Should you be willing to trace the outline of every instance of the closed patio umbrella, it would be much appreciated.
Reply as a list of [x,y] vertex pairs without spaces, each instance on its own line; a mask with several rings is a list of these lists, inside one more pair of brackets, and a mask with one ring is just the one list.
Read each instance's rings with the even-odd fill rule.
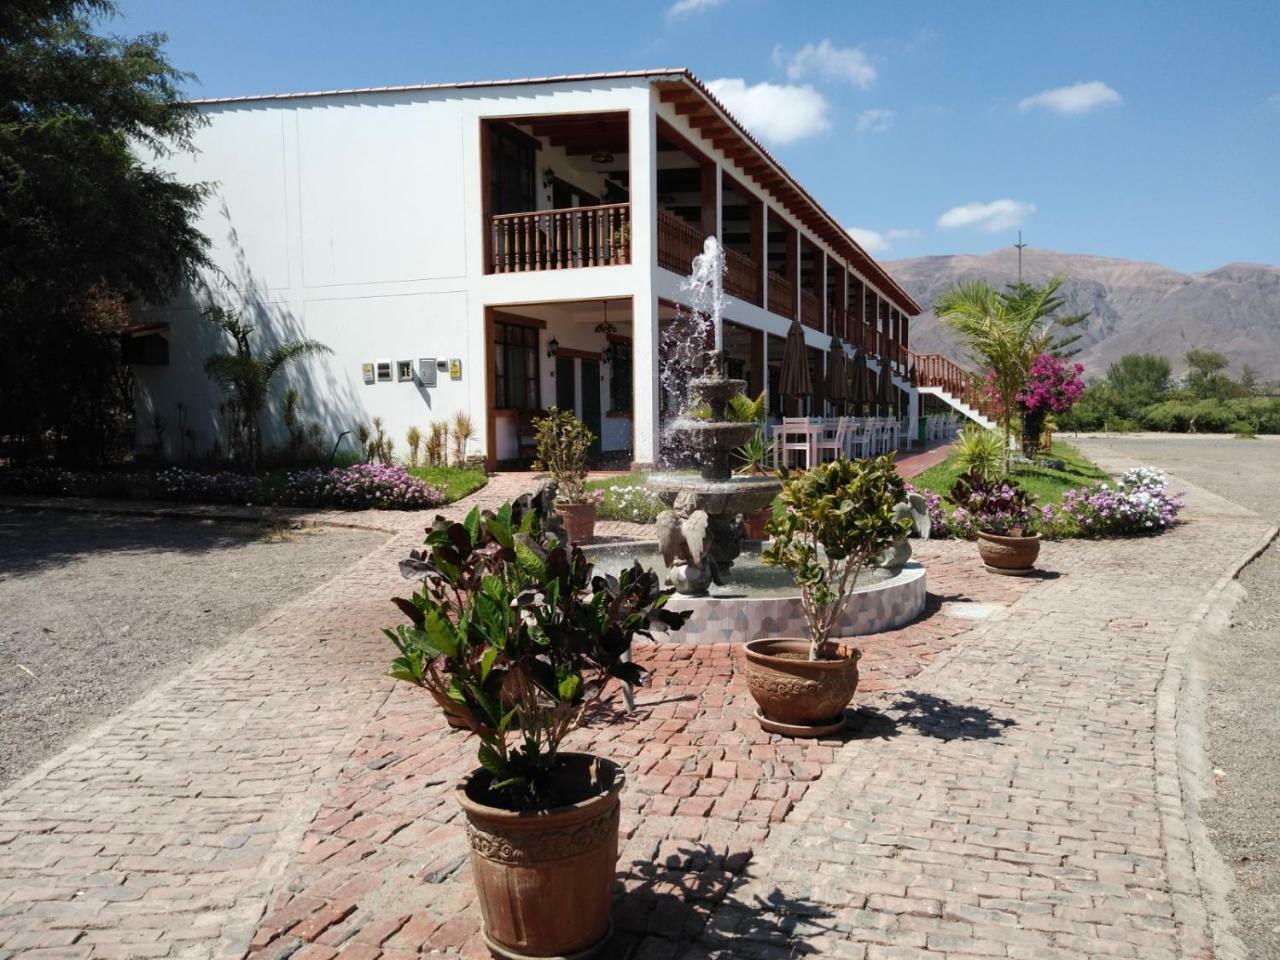
[[781,364],[779,383],[779,392],[782,397],[801,400],[810,396],[813,391],[802,327],[798,321],[793,320],[787,332]]
[[880,416],[888,416],[892,415],[894,400],[893,394],[896,389],[892,382],[892,376],[889,364],[882,359],[879,380],[877,398],[877,404]]
[[870,392],[868,386],[868,369],[864,352],[860,350],[855,353],[851,368],[851,379],[852,383],[851,396],[855,416],[864,416],[865,408],[870,399]]
[[833,336],[828,355],[826,393],[827,399],[833,403],[840,414],[846,413],[845,406],[849,393],[847,359],[841,339],[837,336]]

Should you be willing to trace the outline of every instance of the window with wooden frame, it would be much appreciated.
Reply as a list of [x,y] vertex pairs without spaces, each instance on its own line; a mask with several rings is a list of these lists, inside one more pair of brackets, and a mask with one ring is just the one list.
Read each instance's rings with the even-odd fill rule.
[[495,409],[540,410],[540,370],[538,356],[538,330],[534,327],[498,322],[494,322]]

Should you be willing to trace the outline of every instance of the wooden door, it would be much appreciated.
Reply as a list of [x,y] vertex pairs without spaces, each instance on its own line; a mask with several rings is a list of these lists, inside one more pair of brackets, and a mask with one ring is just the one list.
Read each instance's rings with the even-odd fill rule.
[[600,361],[584,359],[581,361],[582,379],[582,407],[580,418],[595,437],[589,451],[592,456],[601,455],[601,429],[602,425],[601,408],[601,390]]
[[555,403],[558,409],[576,414],[576,375],[575,362],[574,358],[557,357],[555,373],[556,378]]

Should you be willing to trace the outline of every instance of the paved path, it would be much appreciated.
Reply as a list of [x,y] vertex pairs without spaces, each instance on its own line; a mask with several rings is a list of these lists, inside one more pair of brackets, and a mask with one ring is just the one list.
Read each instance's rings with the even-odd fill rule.
[[[1206,492],[1191,489],[1189,513],[1204,516],[1154,540],[1047,545],[1041,583],[981,575],[969,544],[929,544],[923,549],[936,597],[931,618],[870,643],[860,723],[841,739],[799,744],[764,735],[752,723],[734,653],[727,648],[642,650],[659,675],[630,725],[587,728],[578,742],[625,761],[629,774],[616,941],[609,955],[647,958],[985,955],[1015,957],[1208,957],[1207,923],[1189,848],[1174,753],[1175,700],[1188,636],[1223,577],[1266,534],[1266,523]],[[248,946],[266,957],[395,959],[433,950],[479,957],[475,908],[450,784],[470,763],[471,749],[414,690],[380,677],[387,653],[372,627],[388,621],[387,594],[403,590],[393,563],[421,534],[397,535],[338,580],[278,611],[223,653],[160,689],[0,796],[0,957],[241,956]]]

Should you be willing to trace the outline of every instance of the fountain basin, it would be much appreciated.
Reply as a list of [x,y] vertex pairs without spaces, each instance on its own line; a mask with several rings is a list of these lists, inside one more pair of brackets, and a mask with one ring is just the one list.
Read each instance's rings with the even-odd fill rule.
[[[722,586],[712,586],[707,596],[672,595],[666,604],[670,609],[691,611],[693,615],[682,630],[654,635],[657,642],[692,644],[743,643],[760,638],[808,637],[808,630],[799,594],[788,570],[765,565],[760,558],[761,541],[747,541],[734,564],[729,582]],[[881,569],[863,572],[832,632],[834,638],[861,636],[896,629],[916,619],[926,607],[926,583],[924,566],[911,560],[897,573]],[[636,561],[663,574],[664,565],[655,542],[586,546],[584,552],[600,573],[615,573]]]
[[688,474],[668,473],[655,473],[646,478],[644,485],[668,506],[672,506],[679,495],[684,494],[691,505],[690,509],[700,509],[713,516],[750,513],[770,504],[781,490],[781,481],[768,477],[735,477],[725,480],[706,480]]

